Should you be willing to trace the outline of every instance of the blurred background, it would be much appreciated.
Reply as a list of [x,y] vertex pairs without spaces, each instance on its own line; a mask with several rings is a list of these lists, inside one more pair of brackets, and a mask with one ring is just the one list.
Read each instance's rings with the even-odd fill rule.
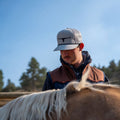
[[[83,42],[85,46],[83,50],[88,51],[91,56],[92,60],[91,65],[102,69],[109,78],[112,83],[120,84],[120,42],[119,38],[120,32],[120,0],[58,0],[18,0],[0,0],[0,91],[6,91],[25,90],[29,91],[34,90],[40,90],[43,85],[47,71],[50,71],[60,66],[60,53],[52,51],[57,45],[57,41],[56,36],[59,31],[66,28],[75,28],[79,30],[82,34]],[[32,76],[33,72],[35,77]]]

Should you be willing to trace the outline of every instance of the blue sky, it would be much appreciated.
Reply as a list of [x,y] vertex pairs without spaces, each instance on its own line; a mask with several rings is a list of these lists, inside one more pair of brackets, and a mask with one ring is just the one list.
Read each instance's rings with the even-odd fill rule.
[[0,68],[3,72],[5,86],[9,78],[17,87],[19,84],[19,80],[23,72],[25,72],[28,67],[28,62],[30,62],[31,57],[35,57],[40,64],[40,67],[45,67],[49,70],[52,70],[60,66],[59,57],[59,52],[53,52],[53,50],[57,45],[56,36],[59,31],[65,28],[75,28],[82,32],[83,41],[85,45],[84,50],[88,50],[92,58],[92,65],[94,64],[104,66],[102,65],[108,66],[110,61],[113,60],[117,63],[120,58],[120,42],[119,38],[120,34],[120,0],[58,0],[14,0],[0,0]]

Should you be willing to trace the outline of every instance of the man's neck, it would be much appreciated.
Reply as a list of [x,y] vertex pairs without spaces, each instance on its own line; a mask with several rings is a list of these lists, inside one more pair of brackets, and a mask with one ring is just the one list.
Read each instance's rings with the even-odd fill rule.
[[83,62],[83,58],[81,56],[81,59],[77,62],[74,64],[72,65],[76,68],[78,68]]

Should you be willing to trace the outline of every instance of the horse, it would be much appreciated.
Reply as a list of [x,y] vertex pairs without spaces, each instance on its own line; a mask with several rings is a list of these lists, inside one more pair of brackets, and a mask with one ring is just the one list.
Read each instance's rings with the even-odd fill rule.
[[0,108],[0,120],[120,120],[120,88],[118,85],[102,84],[104,83],[92,84],[87,82],[87,80],[88,72],[82,76],[82,80],[80,82],[74,81],[69,83],[65,88],[56,90],[50,90],[42,92],[39,92],[27,95],[24,95],[15,99],[11,101],[7,104]]

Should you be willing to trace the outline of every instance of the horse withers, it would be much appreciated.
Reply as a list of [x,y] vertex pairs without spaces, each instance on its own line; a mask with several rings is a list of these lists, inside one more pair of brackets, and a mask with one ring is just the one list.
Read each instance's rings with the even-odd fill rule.
[[86,87],[82,89],[81,90],[81,91],[73,93],[68,95],[67,104],[67,111],[69,116],[67,116],[63,119],[66,120],[101,120],[120,120],[120,88],[116,86],[108,85],[104,85],[96,84],[89,88],[90,87]]
[[29,95],[25,95],[18,98],[12,101],[0,108],[0,120],[120,120],[120,87],[118,86],[102,84],[91,84],[86,82],[87,77],[86,73],[82,78],[81,82],[72,82],[67,85],[64,89],[58,90],[51,90],[43,92],[35,93]]

